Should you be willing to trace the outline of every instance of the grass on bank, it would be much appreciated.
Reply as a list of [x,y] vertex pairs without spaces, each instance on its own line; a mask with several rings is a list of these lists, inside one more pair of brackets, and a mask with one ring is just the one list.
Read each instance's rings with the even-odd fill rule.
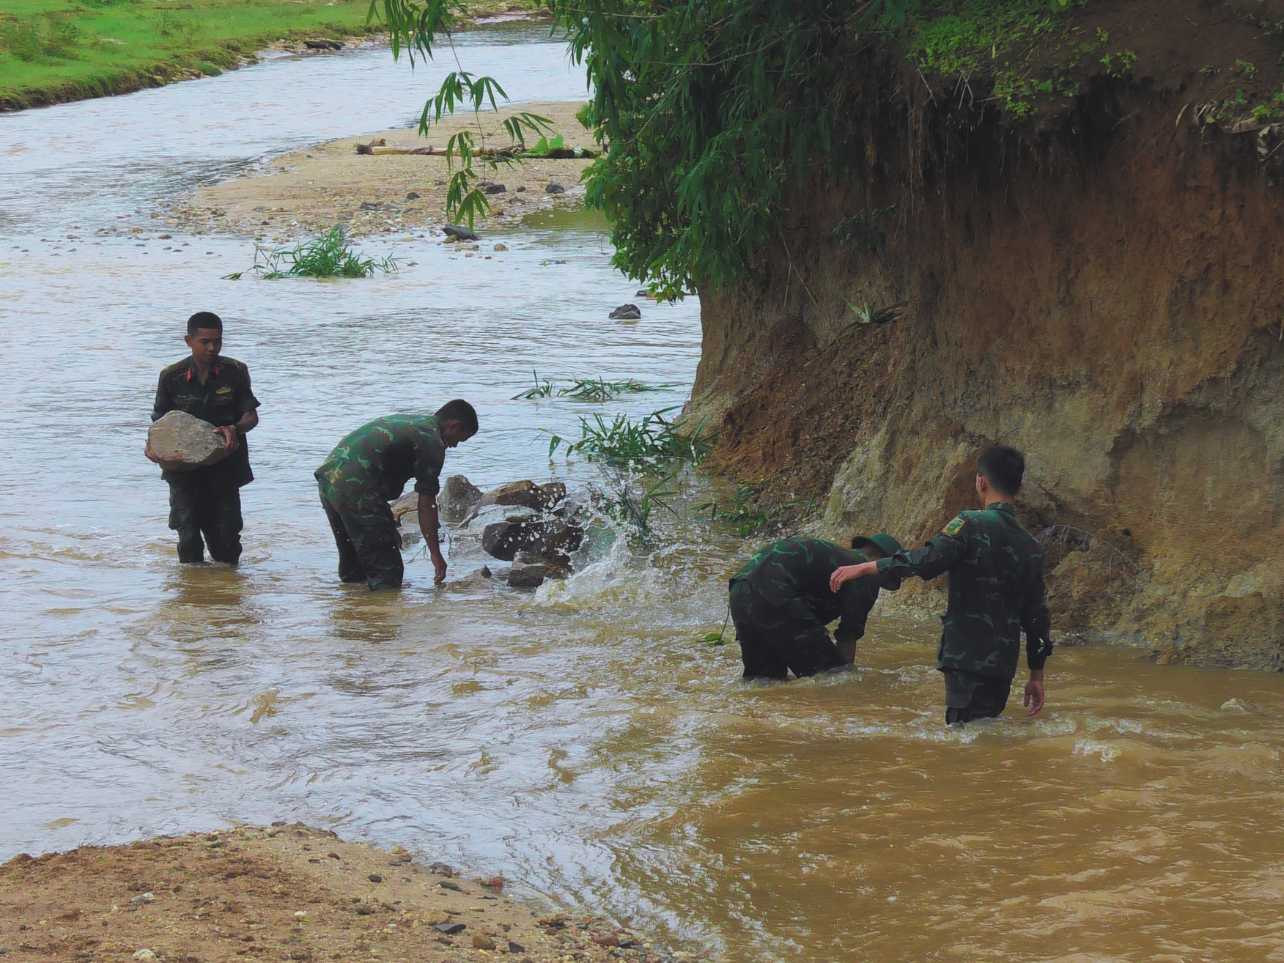
[[[126,91],[196,73],[215,74],[277,40],[292,37],[335,37],[367,33],[368,0],[153,0],[5,0],[0,6],[0,108],[12,108]],[[509,9],[534,7],[530,0],[472,0],[468,5],[470,15],[481,16]]]

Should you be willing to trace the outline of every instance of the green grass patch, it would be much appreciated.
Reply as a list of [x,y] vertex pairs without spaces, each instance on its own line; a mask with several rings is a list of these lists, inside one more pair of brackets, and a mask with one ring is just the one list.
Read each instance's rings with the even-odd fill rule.
[[[14,108],[132,90],[199,73],[211,75],[236,64],[241,59],[282,38],[315,36],[338,37],[372,32],[367,23],[369,0],[82,0],[6,0],[0,7],[0,108]],[[476,0],[466,5],[472,15],[483,15],[515,5],[497,0]]]
[[[324,235],[289,248],[272,250],[256,247],[255,260],[250,270],[263,279],[298,278],[363,278],[378,273],[394,273],[398,269],[396,259],[389,257],[378,259],[364,257],[352,247],[342,227],[337,225]],[[230,280],[240,280],[244,271],[224,276]]]
[[590,402],[607,402],[622,394],[641,393],[676,387],[674,383],[647,384],[630,379],[618,381],[607,381],[603,379],[576,379],[566,386],[556,389],[551,381],[540,379],[537,373],[533,371],[533,386],[514,396],[513,400],[531,400],[547,398],[555,396]]

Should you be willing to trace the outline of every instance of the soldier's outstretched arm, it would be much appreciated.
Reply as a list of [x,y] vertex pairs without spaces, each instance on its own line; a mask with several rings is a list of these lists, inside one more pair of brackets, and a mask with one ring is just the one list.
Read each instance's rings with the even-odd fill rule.
[[879,560],[877,568],[880,574],[889,574],[903,579],[912,576],[924,579],[932,579],[950,570],[967,554],[969,542],[968,519],[963,515],[959,515],[924,545],[913,550],[903,551]]

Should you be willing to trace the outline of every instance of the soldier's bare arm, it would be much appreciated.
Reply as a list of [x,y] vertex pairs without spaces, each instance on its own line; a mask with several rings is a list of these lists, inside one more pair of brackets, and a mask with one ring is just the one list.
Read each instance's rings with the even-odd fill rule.
[[1050,619],[1043,576],[1042,558],[1036,556],[1032,562],[1030,578],[1021,615],[1022,627],[1026,635],[1026,653],[1030,676],[1024,691],[1023,702],[1029,716],[1035,716],[1042,710],[1046,699],[1044,676],[1045,664],[1053,649],[1053,644],[1050,637]]
[[439,537],[439,514],[435,495],[420,491],[418,498],[418,516],[421,532],[425,540],[435,571],[435,581],[438,585],[444,581],[447,569],[447,564],[440,550]]

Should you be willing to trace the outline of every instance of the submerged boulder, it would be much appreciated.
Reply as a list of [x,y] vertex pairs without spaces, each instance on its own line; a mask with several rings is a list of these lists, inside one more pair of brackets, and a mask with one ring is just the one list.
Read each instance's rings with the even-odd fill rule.
[[527,550],[546,556],[564,555],[578,548],[583,538],[583,531],[580,526],[558,518],[541,519],[537,518],[510,518],[484,526],[482,534],[482,549],[493,557],[506,561],[512,561],[520,551]]
[[641,317],[641,312],[636,304],[628,303],[619,306],[610,312],[609,318],[617,320],[639,320]]
[[174,409],[151,425],[148,434],[148,445],[164,469],[171,471],[188,471],[215,464],[225,458],[228,453],[222,435],[209,423],[185,412]]

